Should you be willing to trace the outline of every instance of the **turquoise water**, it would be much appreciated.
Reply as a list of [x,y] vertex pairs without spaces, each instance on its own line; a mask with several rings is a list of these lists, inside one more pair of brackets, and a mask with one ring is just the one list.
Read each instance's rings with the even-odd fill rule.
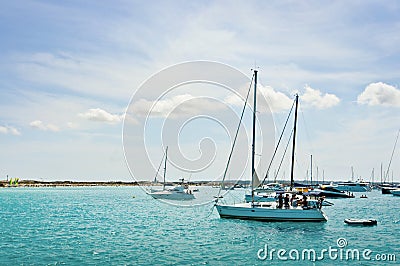
[[[160,202],[149,197],[138,187],[81,187],[77,188],[0,188],[0,265],[189,265],[277,265],[283,262],[274,255],[273,259],[260,260],[256,253],[267,245],[269,249],[298,249],[300,253],[304,249],[313,249],[318,252],[325,248],[337,248],[337,238],[344,238],[347,242],[347,246],[341,249],[373,250],[369,257],[375,261],[359,260],[330,259],[327,254],[323,260],[312,262],[308,259],[297,261],[289,260],[284,264],[291,265],[397,265],[400,260],[399,228],[400,222],[400,198],[389,195],[381,195],[379,191],[368,192],[369,199],[345,199],[329,200],[336,205],[324,209],[330,221],[324,223],[266,223],[262,222],[220,219],[211,204],[194,207],[178,207]],[[371,227],[357,227],[345,225],[342,221],[346,218],[373,218],[378,220],[378,225]],[[396,255],[396,261],[376,261],[374,255]],[[199,199],[203,190],[209,192],[211,188],[200,188]],[[243,190],[234,192],[237,196],[243,194]]]

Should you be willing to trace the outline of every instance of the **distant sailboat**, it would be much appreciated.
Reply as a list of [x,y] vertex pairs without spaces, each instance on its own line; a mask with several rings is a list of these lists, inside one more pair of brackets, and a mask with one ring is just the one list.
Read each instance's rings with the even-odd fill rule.
[[397,188],[393,183],[393,177],[392,180],[392,184],[387,184],[389,183],[384,184],[385,181],[389,182],[389,174],[390,168],[395,150],[396,150],[396,147],[400,133],[400,129],[399,129],[397,134],[394,146],[392,152],[388,167],[383,180],[382,179],[382,169],[383,167],[381,163],[381,183],[380,187],[382,192],[382,194],[393,194],[392,191],[397,189]]
[[168,148],[167,146],[165,153],[164,171],[163,180],[163,189],[159,191],[157,191],[151,190],[150,192],[146,193],[156,199],[178,200],[191,200],[195,198],[194,196],[188,188],[184,183],[184,178],[180,179],[180,184],[171,188],[166,189],[165,184],[166,173],[168,156]]
[[[248,219],[264,221],[300,221],[315,222],[326,221],[327,219],[321,208],[321,204],[316,201],[306,200],[303,206],[300,205],[296,206],[288,206],[283,208],[275,202],[269,202],[263,203],[254,201],[254,189],[260,184],[255,169],[255,139],[256,111],[257,79],[257,70],[254,70],[254,98],[253,111],[252,154],[251,171],[252,173],[251,190],[252,202],[233,204],[223,204],[218,202],[218,198],[215,206],[221,218]],[[296,128],[297,118],[298,96],[297,94],[295,100],[296,105],[293,134],[292,162],[291,173],[291,187],[293,187],[293,175],[295,150]]]

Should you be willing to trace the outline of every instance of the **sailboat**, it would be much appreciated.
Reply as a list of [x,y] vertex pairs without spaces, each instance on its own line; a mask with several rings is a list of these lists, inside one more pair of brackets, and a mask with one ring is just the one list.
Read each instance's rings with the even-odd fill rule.
[[[265,221],[289,221],[320,222],[327,221],[327,218],[321,208],[321,204],[315,200],[305,200],[303,205],[299,204],[296,206],[290,205],[292,206],[283,207],[275,202],[254,202],[254,190],[260,184],[255,170],[255,139],[256,113],[257,77],[257,70],[254,70],[254,95],[253,114],[252,151],[251,174],[252,178],[251,182],[252,194],[252,201],[243,203],[233,204],[225,204],[219,203],[217,198],[215,206],[221,218],[246,219]],[[291,175],[291,188],[293,188],[293,176],[295,151],[296,129],[298,101],[298,96],[297,94],[295,100],[296,106],[294,122]]]
[[194,196],[188,188],[188,186],[184,184],[184,178],[180,179],[180,184],[171,188],[166,188],[165,185],[165,181],[167,165],[168,156],[168,148],[167,146],[165,153],[164,171],[163,178],[163,189],[159,191],[157,191],[151,190],[150,192],[146,193],[156,199],[178,200],[191,200],[195,198]]
[[398,187],[396,187],[393,183],[393,171],[392,174],[392,183],[390,184],[386,183],[385,185],[383,182],[389,182],[389,175],[390,167],[392,162],[393,156],[395,152],[397,143],[400,135],[400,130],[399,128],[397,135],[394,146],[392,152],[388,167],[383,180],[382,179],[382,163],[381,166],[381,183],[380,187],[382,192],[382,194],[391,194],[396,195],[396,194],[400,192],[396,192],[393,194],[393,190],[394,191],[400,188]]

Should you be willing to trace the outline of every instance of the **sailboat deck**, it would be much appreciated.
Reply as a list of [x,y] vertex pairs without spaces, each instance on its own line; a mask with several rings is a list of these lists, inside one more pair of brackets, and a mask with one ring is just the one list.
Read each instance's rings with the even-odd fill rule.
[[216,205],[218,211],[221,218],[246,219],[266,221],[300,221],[319,222],[326,221],[327,219],[323,212],[318,208],[313,208],[293,207],[291,206],[287,208],[277,208],[277,204],[265,203],[238,203],[240,204],[228,205]]
[[[303,207],[301,206],[291,206],[291,205],[287,207],[278,208],[278,204],[275,202],[253,202],[255,203],[247,202],[248,203],[243,202],[245,203],[240,203],[234,204],[235,207],[250,208],[263,208],[274,209],[285,210],[292,209],[303,210]],[[233,206],[229,204],[225,205],[221,204],[221,206]]]

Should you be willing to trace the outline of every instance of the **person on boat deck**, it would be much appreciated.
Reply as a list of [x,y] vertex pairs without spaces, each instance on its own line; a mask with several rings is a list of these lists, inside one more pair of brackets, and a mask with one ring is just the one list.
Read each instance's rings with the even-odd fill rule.
[[286,194],[285,198],[284,199],[284,204],[285,208],[289,208],[289,194]]
[[318,204],[317,206],[320,210],[322,207],[322,205],[325,197],[323,196],[322,196],[318,198]]
[[283,198],[282,194],[279,194],[278,197],[278,208],[282,208],[283,206]]
[[294,202],[296,201],[296,194],[292,194],[292,196],[290,200],[290,204],[293,206],[294,206],[293,203]]
[[302,203],[304,207],[307,207],[308,205],[307,200],[307,196],[305,195],[303,195],[303,198]]

